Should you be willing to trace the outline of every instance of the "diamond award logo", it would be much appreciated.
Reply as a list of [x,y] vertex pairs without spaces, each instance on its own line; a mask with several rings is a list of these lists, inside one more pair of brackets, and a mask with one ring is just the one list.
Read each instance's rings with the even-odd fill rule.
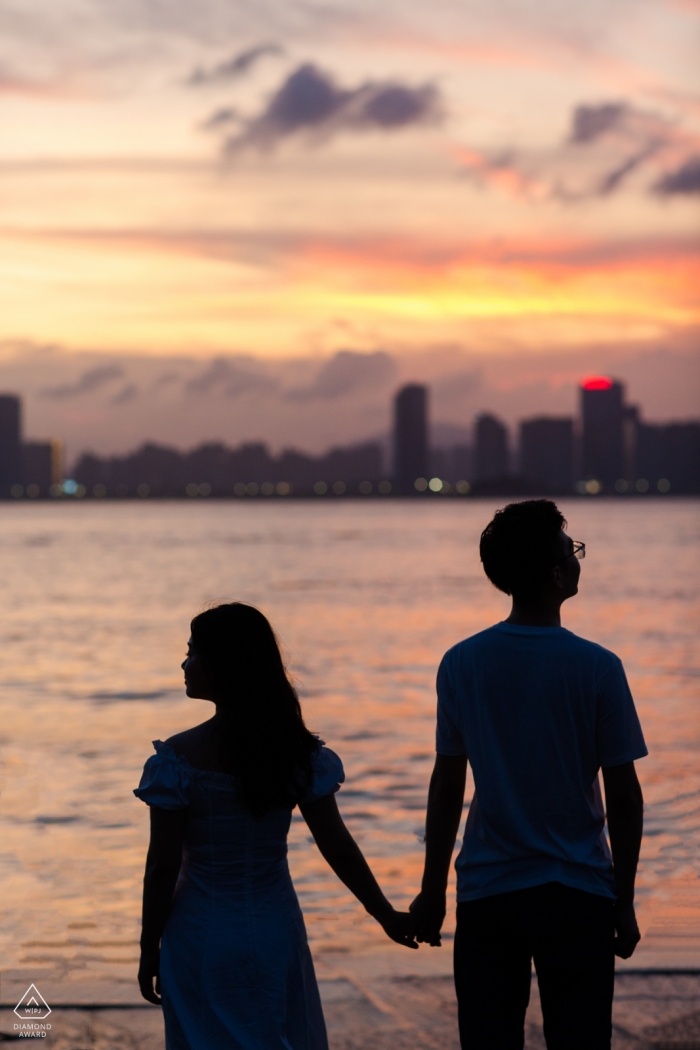
[[13,1011],[20,1018],[26,1020],[40,1020],[46,1018],[51,1013],[51,1009],[46,1002],[34,984],[31,984]]

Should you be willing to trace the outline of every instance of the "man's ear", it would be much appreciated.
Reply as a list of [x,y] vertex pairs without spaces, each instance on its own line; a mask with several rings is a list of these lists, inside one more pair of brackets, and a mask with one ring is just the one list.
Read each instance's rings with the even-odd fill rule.
[[552,569],[549,582],[557,589],[561,590],[564,586],[561,571],[561,566],[557,565]]

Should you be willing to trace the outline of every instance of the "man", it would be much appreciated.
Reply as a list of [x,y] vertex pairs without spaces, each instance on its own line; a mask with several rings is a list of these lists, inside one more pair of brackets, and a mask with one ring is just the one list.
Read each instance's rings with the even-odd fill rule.
[[[466,1050],[522,1050],[533,959],[541,995],[546,1044],[549,1050],[610,1050],[615,954],[628,959],[640,938],[634,911],[634,883],[642,832],[642,796],[633,761],[648,754],[622,665],[614,654],[563,629],[560,606],[577,593],[584,546],[565,535],[566,522],[553,501],[532,499],[498,511],[481,536],[480,553],[486,574],[495,586],[513,597],[509,619],[455,645],[443,658],[438,674],[437,756],[428,798],[425,868],[422,889],[411,908],[417,940],[439,946],[450,862],[462,811],[467,763],[472,765],[475,789],[457,862],[457,926],[454,954],[461,1045]],[[604,832],[605,814],[597,777],[602,766],[611,854]]]

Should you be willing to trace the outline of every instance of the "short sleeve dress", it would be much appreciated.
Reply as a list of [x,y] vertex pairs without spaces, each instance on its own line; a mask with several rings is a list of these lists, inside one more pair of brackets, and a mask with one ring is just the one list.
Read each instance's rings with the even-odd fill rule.
[[[165,809],[187,809],[182,868],[162,939],[160,972],[167,1050],[328,1050],[324,1019],[301,910],[290,878],[287,860],[287,837],[291,820],[292,807],[274,809],[256,819],[238,797],[235,776],[196,769],[168,745],[154,741],[156,753],[147,760],[136,796],[149,805]],[[305,801],[314,801],[336,792],[345,777],[339,756],[320,743],[312,758],[314,777]]]

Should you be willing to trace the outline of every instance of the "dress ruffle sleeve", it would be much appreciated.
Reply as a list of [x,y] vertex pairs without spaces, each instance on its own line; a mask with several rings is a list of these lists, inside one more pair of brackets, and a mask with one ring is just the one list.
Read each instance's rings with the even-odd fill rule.
[[188,789],[191,779],[187,764],[181,760],[172,748],[159,740],[152,743],[157,752],[146,761],[139,786],[133,793],[147,805],[170,810],[186,808],[189,803]]
[[319,741],[319,747],[312,756],[313,777],[310,789],[305,793],[302,802],[312,802],[337,792],[345,779],[345,775],[342,762],[338,755]]

